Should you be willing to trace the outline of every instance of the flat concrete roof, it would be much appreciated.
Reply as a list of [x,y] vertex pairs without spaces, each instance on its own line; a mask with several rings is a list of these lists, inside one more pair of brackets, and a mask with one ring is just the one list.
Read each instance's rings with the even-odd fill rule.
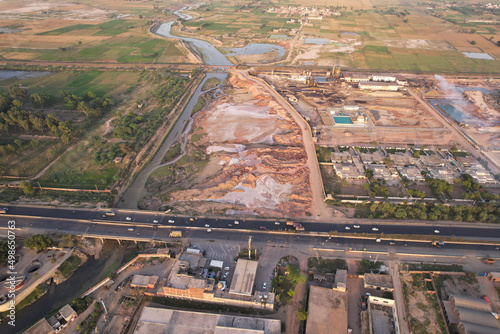
[[137,275],[134,275],[132,280],[130,284],[131,284],[132,287],[147,287],[149,284],[154,285],[158,282],[159,278],[158,276]]
[[251,296],[252,294],[256,273],[258,266],[258,261],[247,260],[243,259],[238,259],[236,267],[234,272],[232,281],[229,292],[231,294],[235,294]]
[[306,334],[331,333],[347,333],[347,297],[346,293],[337,291],[327,288],[311,286],[309,296],[309,304]]
[[200,254],[192,253],[188,253],[184,252],[179,256],[179,260],[182,261],[187,261],[189,264],[189,268],[193,269],[201,267],[204,267],[206,263],[206,259]]
[[226,315],[196,312],[166,309],[159,308],[145,307],[142,312],[134,332],[134,334],[183,334],[187,333],[194,334],[281,334],[281,324],[280,320]]
[[44,318],[40,320],[27,330],[23,333],[32,334],[50,334],[55,333],[55,332],[49,324],[45,318]]
[[62,308],[61,308],[59,312],[66,320],[70,318],[72,316],[77,314],[75,310],[68,304],[67,304]]
[[393,289],[393,285],[392,278],[390,275],[377,274],[365,274],[364,277],[365,284],[368,285],[372,286],[388,288]]

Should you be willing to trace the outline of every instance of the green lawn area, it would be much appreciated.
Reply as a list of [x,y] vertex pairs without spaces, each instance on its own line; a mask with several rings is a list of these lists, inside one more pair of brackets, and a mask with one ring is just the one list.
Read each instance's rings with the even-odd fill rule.
[[58,269],[61,274],[62,274],[64,278],[66,278],[70,277],[73,272],[78,268],[81,263],[81,258],[75,255],[72,255],[60,265]]

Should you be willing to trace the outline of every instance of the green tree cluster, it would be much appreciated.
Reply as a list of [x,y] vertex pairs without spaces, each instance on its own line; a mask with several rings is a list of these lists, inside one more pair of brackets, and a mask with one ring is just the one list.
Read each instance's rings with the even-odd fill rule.
[[500,204],[493,202],[476,205],[453,205],[455,206],[426,204],[420,203],[412,205],[385,203],[374,203],[357,206],[355,217],[362,218],[392,219],[390,218],[403,219],[434,220],[448,220],[472,222],[479,221],[493,223],[500,223]]
[[307,320],[308,316],[308,312],[303,308],[301,308],[297,310],[297,316],[300,321],[304,321]]
[[52,246],[53,242],[50,238],[46,236],[41,234],[37,234],[32,236],[25,241],[25,245],[26,247],[40,251]]

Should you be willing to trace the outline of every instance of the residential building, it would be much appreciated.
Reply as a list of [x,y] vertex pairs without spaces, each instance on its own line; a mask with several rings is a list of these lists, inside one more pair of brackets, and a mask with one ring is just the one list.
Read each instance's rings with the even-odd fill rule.
[[425,179],[422,174],[420,169],[414,166],[405,167],[397,166],[398,171],[400,172],[401,176],[406,178],[410,181],[415,182],[423,182],[426,180]]
[[364,277],[364,288],[367,289],[372,289],[377,290],[388,291],[393,292],[394,288],[391,275],[375,274],[365,274]]
[[353,162],[351,154],[348,152],[332,152],[331,155],[331,161],[334,163],[351,163]]

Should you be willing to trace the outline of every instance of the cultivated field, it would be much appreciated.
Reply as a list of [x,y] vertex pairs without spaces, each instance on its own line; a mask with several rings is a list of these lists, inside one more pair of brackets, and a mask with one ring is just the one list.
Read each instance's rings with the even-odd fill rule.
[[[176,63],[189,61],[188,52],[177,40],[161,38],[148,33],[148,29],[156,19],[169,19],[162,12],[161,5],[141,2],[88,1],[76,3],[61,1],[52,1],[34,4],[27,1],[2,1],[0,8],[0,43],[0,57],[9,60],[27,60],[76,62],[85,61],[132,63]],[[163,2],[166,7],[171,2]]]
[[[313,4],[321,9],[321,6],[329,6],[335,14],[315,19],[315,14],[309,12],[309,17],[295,12],[269,11],[274,5],[258,3],[243,5],[234,1],[215,1],[194,10],[196,18],[184,23],[187,32],[210,39],[216,43],[226,46],[241,46],[245,44],[257,42],[276,43],[290,48],[294,34],[292,30],[301,27],[300,36],[295,46],[291,62],[295,64],[338,65],[349,67],[394,70],[444,72],[479,72],[483,73],[500,72],[500,48],[496,43],[500,38],[500,30],[493,24],[477,22],[473,23],[466,21],[492,16],[473,14],[464,15],[460,11],[470,3],[464,0],[454,8],[437,5],[430,11],[428,4],[407,4],[403,1],[396,0],[382,1],[332,1],[328,0]],[[463,52],[485,53],[494,59],[472,59],[463,54]],[[322,44],[307,43],[306,38],[323,38]],[[292,4],[308,6],[304,1],[291,1]]]

